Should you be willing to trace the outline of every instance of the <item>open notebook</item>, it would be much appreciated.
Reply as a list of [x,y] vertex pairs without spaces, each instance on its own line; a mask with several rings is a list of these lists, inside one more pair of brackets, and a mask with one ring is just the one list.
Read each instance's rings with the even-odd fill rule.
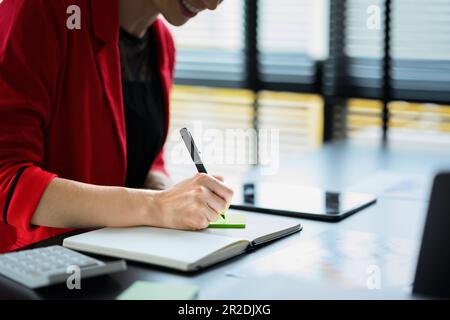
[[[251,248],[267,242],[272,241],[299,231],[303,228],[296,219],[283,217],[276,217],[254,213],[245,213],[247,224],[246,229],[208,229],[197,232],[183,231],[150,227],[118,228],[105,228],[70,237],[65,239],[63,245],[69,248],[90,253],[98,254],[147,263],[185,271],[195,271],[243,253]],[[239,211],[229,210],[228,215]]]

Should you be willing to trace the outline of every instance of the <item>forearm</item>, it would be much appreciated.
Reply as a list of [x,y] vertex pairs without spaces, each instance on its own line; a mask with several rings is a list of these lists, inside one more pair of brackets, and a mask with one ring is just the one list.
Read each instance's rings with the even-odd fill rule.
[[206,228],[210,222],[217,220],[220,213],[229,207],[233,193],[222,181],[206,174],[198,174],[193,177],[185,180],[166,190],[160,191],[140,189],[131,189],[120,187],[97,186],[58,178],[53,179],[47,186],[34,213],[31,221],[32,225],[62,228],[126,227],[137,226],[149,226],[187,230],[198,230]]
[[98,186],[57,178],[48,185],[34,214],[32,220],[33,225],[63,228],[119,227],[124,227],[144,225],[158,225],[157,218],[158,213],[154,199],[156,192],[147,190],[138,190],[119,187]]

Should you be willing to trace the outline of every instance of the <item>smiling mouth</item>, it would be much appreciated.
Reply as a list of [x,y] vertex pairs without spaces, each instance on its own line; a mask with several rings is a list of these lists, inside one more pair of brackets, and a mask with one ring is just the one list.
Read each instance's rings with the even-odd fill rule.
[[181,0],[179,1],[183,10],[182,10],[184,15],[188,17],[192,17],[198,14],[198,13],[203,10],[194,6],[186,0]]

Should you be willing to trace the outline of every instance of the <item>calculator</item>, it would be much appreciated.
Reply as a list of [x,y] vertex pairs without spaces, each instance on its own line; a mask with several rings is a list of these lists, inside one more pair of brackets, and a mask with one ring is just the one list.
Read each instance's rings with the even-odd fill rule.
[[126,270],[126,262],[122,260],[108,262],[104,262],[61,246],[51,246],[47,247],[8,253],[0,255],[0,275],[4,276],[29,288],[34,289],[66,282],[75,272],[79,271],[80,280],[92,277],[116,272]]

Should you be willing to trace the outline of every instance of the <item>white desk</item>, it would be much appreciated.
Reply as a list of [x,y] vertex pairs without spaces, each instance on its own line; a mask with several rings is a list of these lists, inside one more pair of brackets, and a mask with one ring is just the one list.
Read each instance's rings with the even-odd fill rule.
[[[268,256],[283,248],[303,241],[329,229],[352,230],[373,233],[389,237],[398,237],[419,241],[422,234],[422,229],[426,213],[427,203],[423,201],[394,199],[381,197],[376,204],[338,223],[331,223],[300,219],[304,227],[302,232],[283,239],[249,254],[243,255],[194,275],[187,275],[137,263],[129,263],[128,271],[105,278],[94,279],[86,281],[82,292],[71,292],[58,287],[36,292],[26,289],[0,278],[0,298],[14,297],[35,299],[56,298],[114,298],[136,280],[140,280],[194,283],[200,287],[200,299],[230,298],[229,291],[224,292],[225,288],[239,288],[240,280],[226,275],[227,271],[263,257]],[[279,175],[262,177],[256,172],[249,174],[248,178],[260,181],[301,181],[303,185],[307,184],[335,190],[346,189],[381,170],[415,174],[420,174],[429,178],[437,168],[450,167],[450,151],[437,147],[429,146],[425,148],[423,146],[403,145],[384,148],[377,146],[343,143],[338,143],[326,146],[320,150],[312,152],[295,154],[281,162],[282,169]],[[275,288],[268,281],[259,283],[259,287],[255,289],[255,299],[259,290]],[[273,292],[273,298],[281,297]],[[298,298],[304,298],[300,291]],[[296,281],[292,281],[292,286],[296,285]]]

